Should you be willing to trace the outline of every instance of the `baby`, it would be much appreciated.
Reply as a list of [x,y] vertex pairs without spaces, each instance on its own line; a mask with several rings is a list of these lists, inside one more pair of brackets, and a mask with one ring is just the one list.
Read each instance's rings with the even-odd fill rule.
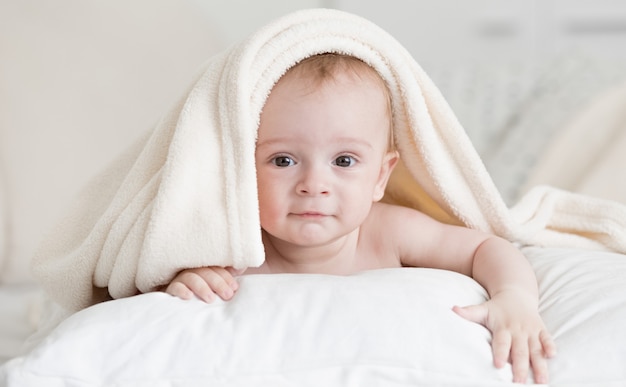
[[[536,383],[547,383],[547,358],[555,355],[555,346],[538,313],[538,291],[534,273],[523,255],[506,240],[468,228],[443,224],[413,209],[381,203],[387,181],[398,159],[392,140],[391,99],[386,85],[374,69],[354,57],[335,54],[322,54],[305,59],[287,72],[275,85],[265,104],[261,117],[256,148],[256,163],[261,227],[266,256],[262,267],[245,269],[245,274],[266,273],[320,273],[346,275],[366,270],[407,266],[452,270],[472,277],[488,290],[490,300],[481,305],[453,308],[460,316],[485,326],[493,333],[492,345],[495,367],[502,367],[508,361],[512,362],[514,381],[525,382],[531,365]],[[218,297],[230,300],[238,288],[236,276],[244,273],[231,268],[204,267],[181,271],[166,288],[166,292],[184,299],[196,296],[208,302]]]

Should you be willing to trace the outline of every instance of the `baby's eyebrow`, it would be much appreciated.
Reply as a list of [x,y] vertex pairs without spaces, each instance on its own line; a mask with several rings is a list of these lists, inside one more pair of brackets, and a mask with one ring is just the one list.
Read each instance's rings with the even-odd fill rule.
[[256,146],[256,148],[269,146],[277,144],[282,144],[286,142],[287,141],[283,138],[278,138],[280,139],[270,139],[262,141],[257,141]]
[[337,144],[346,145],[355,145],[364,147],[368,148],[373,151],[374,147],[371,142],[361,138],[346,137],[342,137],[337,139]]

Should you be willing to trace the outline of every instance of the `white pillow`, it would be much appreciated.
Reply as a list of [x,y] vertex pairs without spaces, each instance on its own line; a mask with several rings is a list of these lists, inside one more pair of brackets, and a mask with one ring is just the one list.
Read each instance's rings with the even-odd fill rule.
[[[455,273],[430,269],[403,268],[371,271],[348,277],[319,275],[259,275],[242,277],[240,290],[232,301],[207,304],[197,300],[183,301],[161,293],[147,294],[100,304],[73,315],[59,326],[26,356],[14,359],[0,369],[0,385],[27,387],[54,386],[254,386],[406,386],[410,385],[509,386],[513,377],[509,366],[499,370],[493,367],[489,332],[481,326],[464,320],[451,311],[451,306],[481,303],[487,298],[484,290],[472,279]],[[562,249],[528,248],[523,250],[535,269],[540,287],[540,311],[558,346],[558,355],[549,362],[551,387],[626,386],[626,280],[626,255]]]
[[254,275],[242,277],[240,290],[232,301],[207,304],[197,300],[183,301],[158,292],[100,304],[76,314],[63,323],[28,356],[7,364],[8,381],[16,386],[42,386],[65,382],[74,386],[194,386],[198,385],[259,386],[291,386],[295,385],[342,386],[389,385],[415,383],[470,385],[480,380],[508,384],[512,378],[510,366],[497,371],[492,365],[489,331],[481,326],[464,320],[451,311],[452,306],[479,303],[485,300],[486,293],[474,280],[456,273],[436,270],[404,268],[372,271],[349,277],[318,275]]
[[523,250],[533,266],[539,283],[540,297],[540,312],[558,347],[558,355],[550,361],[550,386],[574,387],[579,386],[626,386],[626,255],[614,253],[567,249],[549,249],[534,247]]

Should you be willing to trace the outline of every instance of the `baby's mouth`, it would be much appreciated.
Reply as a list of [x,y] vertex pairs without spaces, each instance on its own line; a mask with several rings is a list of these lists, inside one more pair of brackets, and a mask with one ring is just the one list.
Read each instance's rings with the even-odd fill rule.
[[302,218],[314,219],[318,219],[327,216],[326,214],[320,212],[314,211],[304,211],[306,212],[297,213],[293,214],[295,215]]

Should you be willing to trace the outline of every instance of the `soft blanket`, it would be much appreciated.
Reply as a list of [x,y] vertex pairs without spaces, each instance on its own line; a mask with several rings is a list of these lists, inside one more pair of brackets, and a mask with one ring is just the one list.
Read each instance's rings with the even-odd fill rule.
[[111,297],[119,298],[151,291],[168,282],[183,268],[213,265],[234,266],[240,268],[260,265],[264,259],[259,220],[254,158],[256,133],[263,104],[276,81],[295,63],[312,55],[329,52],[349,54],[361,59],[378,71],[390,89],[393,108],[394,137],[402,160],[389,183],[385,200],[418,209],[444,222],[459,224],[496,234],[523,245],[562,246],[608,249],[626,253],[626,210],[622,205],[544,187],[536,189],[515,208],[507,208],[462,127],[439,91],[407,51],[391,36],[367,20],[337,10],[316,9],[296,12],[273,22],[252,35],[246,40],[209,60],[194,85],[154,129],[86,188],[67,217],[42,244],[34,260],[34,271],[53,299],[70,310],[77,310]]

